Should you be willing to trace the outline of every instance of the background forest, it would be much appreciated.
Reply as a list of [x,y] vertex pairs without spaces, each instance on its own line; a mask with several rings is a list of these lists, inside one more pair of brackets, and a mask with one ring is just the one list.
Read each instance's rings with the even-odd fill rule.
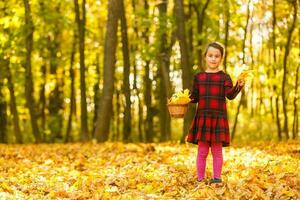
[[295,0],[157,0],[73,0],[5,0],[0,2],[0,143],[23,143],[95,141],[101,142],[110,141],[142,142],[183,141],[195,111],[195,105],[190,105],[185,119],[171,119],[166,106],[167,100],[174,92],[191,87],[194,74],[204,70],[202,54],[207,43],[217,40],[225,45],[226,53],[223,64],[223,70],[230,74],[234,82],[245,65],[253,70],[254,78],[248,82],[243,92],[234,101],[228,101],[228,107],[232,138],[236,142],[246,142],[250,140],[279,140],[299,137],[299,49],[300,45],[299,2]]

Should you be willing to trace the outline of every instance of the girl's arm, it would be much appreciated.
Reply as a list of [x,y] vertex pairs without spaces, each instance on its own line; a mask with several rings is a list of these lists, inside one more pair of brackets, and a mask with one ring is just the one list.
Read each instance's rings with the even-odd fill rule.
[[241,90],[242,90],[243,86],[240,86],[237,82],[234,87],[231,79],[229,75],[227,74],[226,73],[225,86],[225,94],[227,98],[231,100],[235,98]]
[[193,84],[191,91],[191,95],[188,97],[191,99],[190,103],[196,103],[198,102],[198,98],[199,94],[198,91],[199,93],[197,85],[197,77],[195,74]]

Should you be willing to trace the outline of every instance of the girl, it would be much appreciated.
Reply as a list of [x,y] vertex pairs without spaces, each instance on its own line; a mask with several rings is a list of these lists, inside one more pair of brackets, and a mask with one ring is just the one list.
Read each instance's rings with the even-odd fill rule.
[[242,80],[238,80],[234,87],[229,75],[220,70],[219,67],[224,56],[224,49],[222,45],[216,42],[208,44],[205,51],[204,56],[206,64],[206,70],[195,75],[192,91],[190,97],[192,103],[198,103],[197,110],[187,137],[187,142],[193,143],[198,145],[197,164],[197,175],[200,182],[204,180],[206,160],[210,146],[213,158],[213,179],[210,180],[210,183],[221,183],[221,173],[223,161],[222,147],[229,146],[230,139],[229,128],[227,117],[226,102],[225,96],[230,100],[234,99],[243,87],[245,82]]

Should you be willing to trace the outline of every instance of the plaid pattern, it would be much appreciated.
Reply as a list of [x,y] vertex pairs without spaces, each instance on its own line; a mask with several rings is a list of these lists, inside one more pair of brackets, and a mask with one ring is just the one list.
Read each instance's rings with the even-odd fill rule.
[[229,146],[230,140],[229,126],[228,124],[226,102],[226,97],[231,100],[235,98],[241,90],[243,88],[238,86],[237,83],[234,87],[230,76],[222,71],[214,73],[202,72],[195,75],[194,80],[192,91],[190,97],[192,99],[191,103],[198,103],[197,110],[195,116],[193,120],[187,137],[187,141],[194,144],[198,144],[198,141],[208,142],[209,144],[214,143],[222,143],[223,146]]

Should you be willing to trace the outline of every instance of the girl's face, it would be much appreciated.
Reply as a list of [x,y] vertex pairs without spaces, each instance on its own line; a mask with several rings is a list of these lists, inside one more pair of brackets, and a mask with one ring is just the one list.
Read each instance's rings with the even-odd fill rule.
[[212,71],[217,71],[220,69],[218,69],[220,64],[222,60],[222,56],[220,50],[210,46],[207,50],[207,52],[205,56],[206,66],[207,70]]

